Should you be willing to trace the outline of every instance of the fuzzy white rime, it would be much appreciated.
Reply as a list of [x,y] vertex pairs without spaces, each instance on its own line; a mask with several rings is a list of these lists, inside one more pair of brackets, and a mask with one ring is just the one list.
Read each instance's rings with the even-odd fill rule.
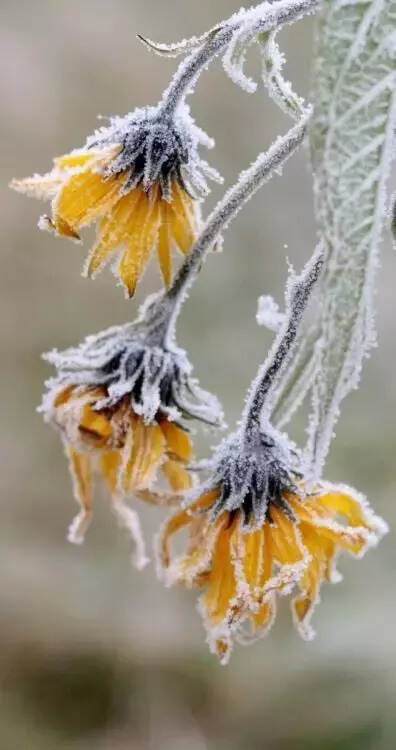
[[341,402],[350,390],[358,386],[363,360],[375,342],[373,303],[375,270],[378,264],[379,245],[387,212],[386,186],[394,154],[396,117],[396,0],[374,0],[365,3],[325,0],[317,34],[317,50],[314,91],[315,111],[311,132],[311,148],[317,216],[321,232],[328,250],[328,259],[320,293],[324,301],[320,326],[321,350],[313,390],[313,406],[310,428],[309,455],[314,476],[320,475],[331,441]]

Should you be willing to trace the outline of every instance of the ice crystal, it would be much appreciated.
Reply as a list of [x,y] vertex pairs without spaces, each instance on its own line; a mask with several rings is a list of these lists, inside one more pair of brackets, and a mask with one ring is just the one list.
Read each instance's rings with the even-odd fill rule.
[[256,318],[258,324],[266,327],[272,331],[277,332],[284,321],[284,313],[281,312],[278,305],[271,295],[262,295],[258,300],[258,308]]

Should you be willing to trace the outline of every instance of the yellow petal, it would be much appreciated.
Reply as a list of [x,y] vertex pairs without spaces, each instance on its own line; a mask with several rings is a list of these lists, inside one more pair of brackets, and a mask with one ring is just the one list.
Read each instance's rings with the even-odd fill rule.
[[192,517],[186,508],[185,510],[179,511],[166,520],[162,528],[160,535],[160,556],[161,562],[164,568],[169,568],[171,556],[170,547],[170,538],[182,528],[191,523]]
[[[168,518],[163,525],[160,536],[160,554],[162,563],[165,567],[169,567],[170,559],[170,538],[182,528],[188,524],[192,524],[198,518],[193,515],[197,510],[204,510],[210,507],[219,496],[219,489],[209,491],[190,504],[191,505],[187,508],[177,512]],[[192,548],[195,547],[193,543]]]
[[79,428],[80,431],[96,439],[106,439],[110,437],[112,433],[112,428],[108,419],[99,412],[93,410],[90,404],[86,404],[83,408],[82,414],[80,419]]
[[212,566],[209,574],[206,588],[201,600],[203,606],[207,616],[212,625],[217,624],[222,621],[227,620],[232,605],[232,601],[236,595],[236,581],[234,567],[231,556],[231,550],[230,546],[232,536],[235,530],[236,519],[229,526],[228,514],[226,514],[223,527],[220,531],[217,538],[212,560]]
[[319,496],[315,499],[317,503],[335,515],[335,514],[343,516],[351,526],[363,526],[368,527],[363,510],[358,500],[354,498],[350,495],[344,492],[330,492]]
[[66,170],[85,166],[89,163],[96,166],[104,166],[119,153],[121,147],[118,143],[104,148],[96,148],[88,149],[84,147],[79,149],[75,149],[67,154],[54,158],[54,163],[60,170]]
[[92,249],[88,259],[87,270],[87,275],[90,277],[94,276],[107,262],[111,253],[127,241],[129,236],[133,233],[133,228],[136,221],[137,211],[140,201],[145,199],[141,190],[142,189],[138,188],[121,197],[115,205],[111,208],[109,212],[99,223],[97,241]]
[[131,426],[125,448],[126,454],[121,479],[121,485],[124,492],[140,489],[147,489],[154,473],[162,458],[164,449],[165,441],[161,430],[158,425],[145,425],[139,417],[131,422]]
[[256,630],[257,629],[265,629],[272,622],[274,614],[274,609],[275,605],[273,601],[265,601],[260,607],[258,611],[251,614],[251,619]]
[[99,461],[99,469],[101,474],[107,482],[111,492],[114,493],[117,487],[118,477],[121,461],[120,451],[106,451],[101,453]]
[[101,152],[97,150],[77,149],[69,153],[54,158],[54,163],[59,169],[64,170],[85,166],[88,162],[92,162]]
[[119,178],[104,179],[102,175],[89,167],[70,175],[65,181],[53,203],[53,213],[56,230],[61,234],[62,230],[61,221],[75,231],[109,212],[111,208],[119,199],[119,192],[125,177]]
[[161,213],[157,251],[160,268],[164,283],[164,285],[168,287],[170,285],[172,273],[172,241],[170,221],[170,210],[168,203],[162,199],[160,206],[160,211]]
[[360,554],[367,544],[367,540],[364,534],[357,532],[353,532],[352,526],[350,529],[344,529],[340,527],[335,529],[324,526],[317,526],[316,529],[319,536],[324,538],[338,546],[348,551],[355,556]]
[[80,503],[82,507],[88,511],[92,508],[92,476],[90,455],[75,451],[70,444],[66,444],[66,452],[69,459],[69,465],[72,476],[76,500]]
[[172,488],[176,491],[187,490],[191,488],[192,484],[191,478],[189,472],[178,462],[174,460],[168,460],[162,465],[162,470]]
[[89,455],[77,452],[73,448],[70,444],[66,442],[65,447],[66,454],[69,460],[69,467],[73,483],[74,495],[81,508],[80,512],[73,521],[69,529],[68,540],[74,543],[82,543],[85,532],[90,522],[92,514],[92,479],[91,460]]
[[72,395],[73,391],[73,386],[70,386],[66,388],[61,390],[57,395],[54,400],[54,407],[59,407],[63,405],[69,401]]
[[304,554],[298,542],[295,525],[279,508],[271,508],[271,516],[274,524],[270,526],[270,532],[273,555],[281,565],[286,564],[295,564],[303,559]]
[[132,234],[127,241],[127,247],[120,261],[120,276],[127,290],[129,297],[133,296],[137,283],[143,274],[151,253],[155,246],[157,241],[160,218],[160,210],[159,201],[153,198],[145,198],[145,211],[142,215],[140,225],[137,223]]
[[164,419],[161,423],[161,428],[164,434],[166,440],[169,453],[186,462],[190,461],[193,456],[193,448],[191,438],[187,432],[175,423]]
[[242,540],[244,551],[243,563],[244,577],[249,586],[252,593],[254,592],[259,583],[260,575],[262,569],[262,565],[264,549],[264,539],[262,529],[257,530],[249,533],[242,533]]
[[197,216],[195,206],[192,200],[175,180],[172,186],[171,221],[171,228],[173,237],[179,248],[185,255],[189,252],[194,242],[197,231]]
[[190,250],[194,242],[195,234],[192,229],[188,220],[185,216],[178,214],[173,210],[171,212],[171,230],[172,236],[179,249],[183,254],[187,254]]

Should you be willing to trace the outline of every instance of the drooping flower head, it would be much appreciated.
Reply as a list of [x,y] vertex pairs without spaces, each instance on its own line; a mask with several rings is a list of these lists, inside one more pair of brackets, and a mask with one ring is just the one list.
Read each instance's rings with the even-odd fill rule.
[[[369,546],[375,544],[386,530],[384,522],[375,516],[363,498],[351,489],[317,480],[313,489],[306,477],[300,453],[286,436],[273,427],[270,419],[275,407],[280,377],[295,345],[299,326],[324,263],[325,249],[320,244],[300,275],[290,274],[285,293],[286,310],[274,342],[250,389],[238,430],[222,443],[205,466],[209,471],[208,480],[192,493],[190,503],[166,521],[160,536],[160,559],[167,584],[178,582],[203,589],[200,604],[211,648],[226,663],[234,639],[244,640],[267,632],[275,617],[277,597],[294,593],[292,606],[295,623],[303,637],[311,638],[310,620],[323,580],[337,581],[335,562],[339,551],[344,550],[356,557],[362,556]],[[186,526],[188,530],[188,544],[186,553],[172,559],[169,542],[173,534]]]
[[[180,583],[202,589],[199,605],[207,631],[210,648],[226,664],[234,640],[244,643],[267,632],[275,618],[278,596],[293,594],[292,607],[294,621],[301,635],[308,640],[314,635],[309,623],[323,581],[338,582],[340,578],[335,565],[338,553],[343,550],[358,558],[386,532],[386,524],[372,512],[364,498],[349,487],[321,482],[310,492],[300,471],[298,454],[285,436],[272,429],[256,432],[253,440],[247,440],[240,431],[224,442],[214,454],[208,482],[194,492],[192,501],[167,520],[160,535],[160,560],[167,584]],[[188,528],[187,552],[172,558],[169,539],[182,528]]]
[[46,419],[61,431],[73,479],[75,496],[82,509],[69,530],[70,541],[81,542],[91,517],[94,473],[99,474],[107,483],[115,510],[127,525],[136,527],[136,521],[123,499],[132,494],[141,494],[152,488],[158,474],[173,490],[182,491],[191,488],[191,478],[187,467],[193,456],[193,446],[186,424],[188,420],[196,419],[218,426],[221,421],[221,409],[217,399],[201,389],[191,375],[191,366],[184,351],[169,343],[164,345],[161,334],[162,326],[141,321],[136,323],[112,328],[95,336],[90,336],[78,347],[61,352],[53,351],[45,356],[57,368],[57,375],[49,380],[41,409]]
[[117,254],[118,259],[114,268],[128,295],[132,296],[148,262],[151,253],[156,247],[161,271],[165,285],[169,285],[172,273],[172,251],[175,246],[185,255],[193,244],[199,225],[199,201],[209,192],[205,177],[220,180],[219,175],[198,154],[199,145],[213,147],[213,142],[194,122],[186,105],[180,105],[175,114],[167,114],[161,106],[139,109],[123,117],[111,117],[109,125],[98,130],[87,139],[85,146],[55,159],[51,172],[12,182],[14,189],[52,202],[52,215],[41,217],[39,224],[40,228],[53,230],[59,235],[79,240],[81,228],[97,222],[96,242],[90,252],[85,269],[86,275],[93,277]]

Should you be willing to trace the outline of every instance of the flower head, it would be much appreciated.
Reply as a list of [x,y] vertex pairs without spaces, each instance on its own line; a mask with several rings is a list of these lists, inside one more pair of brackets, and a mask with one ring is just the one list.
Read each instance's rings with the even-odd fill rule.
[[[358,558],[386,532],[386,524],[375,516],[362,496],[348,487],[322,482],[311,493],[298,470],[298,456],[285,437],[272,430],[268,434],[260,431],[246,444],[240,432],[223,443],[214,457],[209,481],[199,490],[194,490],[192,501],[167,520],[160,536],[160,558],[168,584],[178,583],[203,589],[200,604],[211,648],[225,663],[228,659],[233,640],[244,642],[255,636],[266,633],[275,619],[277,597],[296,591],[292,604],[294,621],[302,637],[310,639],[313,635],[310,620],[323,580],[334,582],[340,580],[335,567],[337,555],[343,549]],[[185,553],[172,559],[169,545],[171,536],[184,527],[188,527],[188,547]]]
[[53,351],[45,356],[57,369],[57,375],[49,380],[41,409],[46,419],[61,431],[73,479],[75,497],[81,506],[81,511],[71,526],[69,535],[70,541],[82,541],[92,510],[93,475],[98,473],[108,485],[114,508],[125,525],[136,527],[136,522],[124,502],[125,496],[144,493],[151,488],[159,472],[173,490],[182,491],[191,488],[191,478],[187,467],[193,456],[192,440],[185,424],[188,419],[198,419],[217,425],[221,419],[220,406],[214,397],[201,390],[191,375],[191,366],[184,352],[174,346],[163,347],[157,338],[158,330],[141,322],[112,328],[95,336],[90,336],[78,347],[61,352]]
[[188,252],[194,241],[199,225],[198,199],[203,197],[208,191],[205,177],[220,179],[216,171],[198,156],[198,148],[200,144],[210,147],[214,144],[203,131],[196,126],[184,104],[173,116],[165,115],[160,107],[145,107],[125,116],[111,118],[109,126],[101,128],[88,138],[84,147],[55,159],[51,173],[11,182],[15,189],[39,198],[52,201],[52,217],[45,216],[40,219],[39,228],[53,230],[59,235],[79,240],[80,229],[97,221],[97,238],[88,258],[85,270],[88,276],[94,277],[118,251],[119,260],[114,268],[128,295],[132,296],[154,248],[157,248],[159,264],[165,285],[169,285],[172,273],[172,248],[177,247],[184,255]]

